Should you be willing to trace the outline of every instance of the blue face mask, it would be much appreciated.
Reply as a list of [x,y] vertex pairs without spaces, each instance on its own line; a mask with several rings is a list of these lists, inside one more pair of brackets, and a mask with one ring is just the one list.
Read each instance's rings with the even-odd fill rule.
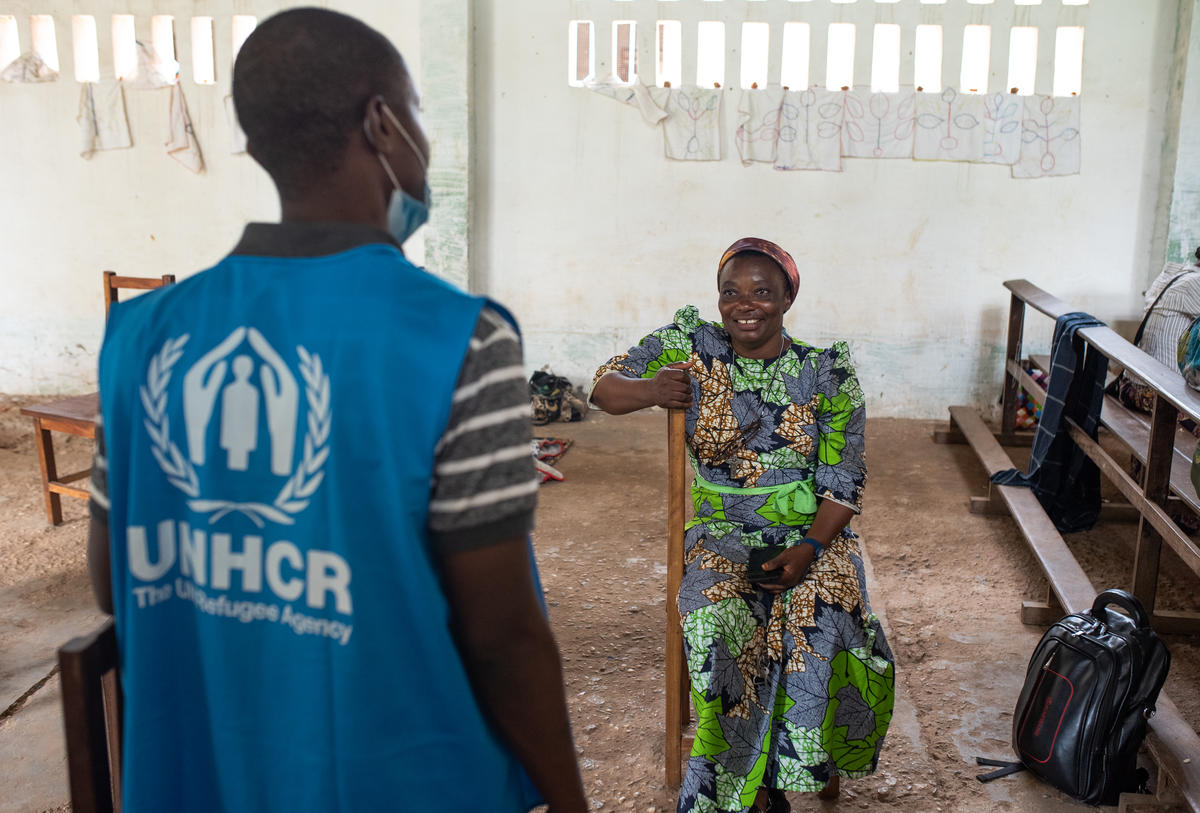
[[[431,189],[426,181],[424,188],[424,201],[419,201],[403,190],[393,178],[394,188],[388,208],[388,230],[397,241],[402,244],[427,222],[432,201]],[[383,165],[387,167],[386,160]]]
[[[424,201],[419,201],[405,191],[399,183],[394,171],[381,152],[376,154],[394,187],[388,209],[388,230],[397,241],[402,244],[427,222],[432,204],[432,192],[427,180],[424,186]],[[410,147],[423,171],[427,171],[427,161],[414,141],[388,106],[384,105],[383,109]]]

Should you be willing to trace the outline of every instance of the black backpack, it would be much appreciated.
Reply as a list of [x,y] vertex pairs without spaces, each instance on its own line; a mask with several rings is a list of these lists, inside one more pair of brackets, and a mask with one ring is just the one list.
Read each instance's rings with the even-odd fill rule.
[[[977,777],[984,782],[1025,768],[1073,798],[1089,804],[1116,804],[1120,793],[1139,790],[1146,773],[1136,768],[1136,756],[1169,668],[1170,653],[1151,627],[1139,599],[1124,590],[1108,590],[1098,595],[1090,611],[1070,614],[1053,624],[1035,648],[1014,714],[1013,747],[1021,763],[1009,763],[978,758],[979,764],[1004,766],[1001,770]],[[1129,615],[1107,609],[1109,604],[1119,604]]]

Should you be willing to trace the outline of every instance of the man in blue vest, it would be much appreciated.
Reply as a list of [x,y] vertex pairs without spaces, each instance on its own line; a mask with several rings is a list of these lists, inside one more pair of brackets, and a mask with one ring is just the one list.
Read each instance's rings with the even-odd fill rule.
[[249,225],[233,252],[213,268],[113,309],[100,358],[101,427],[94,469],[90,558],[98,600],[115,614],[125,692],[124,805],[125,811],[526,811],[543,798],[554,812],[586,809],[566,711],[558,652],[542,611],[528,543],[537,489],[529,446],[529,403],[517,333],[503,308],[454,289],[408,263],[400,246],[427,218],[429,145],[418,121],[416,92],[399,53],[382,35],[349,16],[321,9],[296,9],[267,19],[245,43],[234,68],[233,97],[250,152],[276,182],[283,222]]

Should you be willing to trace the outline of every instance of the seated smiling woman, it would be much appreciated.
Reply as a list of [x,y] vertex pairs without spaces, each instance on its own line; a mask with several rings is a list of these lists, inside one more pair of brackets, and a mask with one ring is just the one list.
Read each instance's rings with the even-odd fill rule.
[[[823,350],[789,338],[781,322],[799,293],[799,275],[792,257],[775,243],[744,237],[725,251],[718,266],[718,323],[701,320],[694,305],[678,310],[674,321],[599,368],[590,398],[605,411],[618,415],[651,406],[686,409],[688,445],[696,477],[692,490],[696,516],[688,523],[685,541],[685,571],[678,599],[698,728],[677,811],[789,811],[785,791],[819,791],[824,799],[837,796],[839,777],[864,777],[875,769],[892,712],[894,693],[894,659],[868,602],[859,542],[846,525],[860,509],[865,479],[863,397],[844,342]],[[751,560],[774,548],[752,582]]]

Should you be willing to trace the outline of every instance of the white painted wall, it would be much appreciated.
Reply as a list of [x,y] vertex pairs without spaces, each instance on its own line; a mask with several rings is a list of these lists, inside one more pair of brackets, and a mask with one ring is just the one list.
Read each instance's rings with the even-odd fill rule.
[[[589,383],[595,367],[691,302],[715,318],[715,264],[722,250],[739,235],[754,234],[774,239],[794,253],[807,290],[786,321],[793,334],[812,343],[849,339],[873,416],[944,417],[948,403],[991,403],[998,396],[1008,298],[1000,282],[1022,276],[1103,319],[1127,318],[1140,311],[1139,293],[1151,276],[1149,250],[1158,190],[1165,96],[1177,0],[1094,0],[1090,8],[1070,9],[1050,0],[1043,6],[1016,8],[1007,0],[985,7],[952,0],[946,5],[797,3],[579,0],[568,3],[502,3],[477,3],[477,262],[488,293],[511,305],[524,326],[527,362]],[[728,92],[725,109],[726,159],[716,164],[666,161],[660,132],[645,125],[634,109],[565,83],[568,20],[597,19],[597,51],[609,51],[608,19],[637,19],[641,30],[640,65],[652,82],[654,19],[660,10],[684,21],[685,40],[699,16],[727,19],[727,86],[737,86],[737,25],[744,18],[773,22],[772,82],[777,79],[780,24],[788,18],[813,22],[812,82],[824,82],[824,23],[839,20],[858,24],[857,84],[869,81],[871,25],[877,21],[904,25],[905,77],[911,77],[913,25],[943,21],[949,33],[967,23],[987,22],[1006,31],[993,37],[993,88],[1006,80],[1008,24],[1042,25],[1038,92],[1050,92],[1054,25],[1086,24],[1083,106],[1083,173],[1075,177],[1016,182],[1001,166],[847,159],[842,173],[776,172],[768,166],[741,167],[732,140],[738,91]],[[960,42],[947,33],[943,82],[957,84]],[[1027,333],[1048,343],[1050,324],[1031,317]],[[695,70],[685,44],[684,80]]]
[[[1008,301],[1000,281],[1023,276],[1106,320],[1137,314],[1140,291],[1157,270],[1150,249],[1159,194],[1165,99],[1179,0],[1095,0],[1085,9],[1063,7],[1055,0],[1038,7],[916,3],[720,2],[474,0],[474,105],[472,257],[474,287],[509,304],[523,323],[529,367],[547,365],[584,383],[601,361],[670,319],[677,306],[692,302],[714,317],[714,265],[723,247],[743,233],[772,237],[793,251],[808,281],[807,299],[788,315],[789,330],[814,344],[846,337],[853,347],[873,415],[942,417],[947,403],[989,404],[997,394]],[[234,12],[265,16],[283,5],[277,0],[133,0],[127,4],[21,0],[0,8],[19,17],[26,44],[29,13],[55,14],[64,78],[51,86],[0,85],[0,231],[4,292],[0,300],[0,392],[77,392],[92,389],[102,316],[99,270],[110,267],[133,275],[189,274],[218,260],[233,244],[246,220],[275,218],[278,207],[268,178],[247,156],[230,156],[222,103],[229,81],[229,18]],[[629,108],[565,83],[567,23],[572,18],[639,20],[642,71],[654,65],[650,32],[660,7],[694,24],[702,10],[729,24],[727,85],[737,85],[737,22],[755,18],[773,23],[772,81],[777,80],[780,23],[791,18],[813,22],[812,81],[824,80],[823,25],[840,19],[860,26],[856,76],[869,78],[871,23],[902,24],[908,50],[918,22],[1028,24],[1043,26],[1038,90],[1050,90],[1053,26],[1086,21],[1082,174],[1076,177],[1013,182],[1002,167],[848,159],[843,173],[778,173],[765,166],[742,168],[732,149],[736,90],[726,97],[726,160],[704,165],[663,159],[661,135]],[[179,56],[188,65],[187,19],[196,12],[216,16],[218,87],[196,87],[185,67],[183,84],[208,164],[208,174],[195,178],[163,154],[166,93],[127,93],[135,148],[79,159],[75,118],[80,88],[72,79],[70,14],[97,14],[103,64],[108,61],[108,14],[136,13],[139,36],[147,36],[151,13],[174,13],[179,25]],[[420,45],[438,41],[420,0],[345,0],[331,5],[363,17],[393,38],[420,76]],[[1005,82],[1007,37],[993,38],[993,87]],[[957,77],[958,43],[947,36],[944,81]],[[434,162],[459,159],[434,133]],[[1045,345],[1050,327],[1031,317],[1028,333]],[[608,26],[598,25],[597,50],[608,51]],[[685,76],[694,69],[685,50]]]
[[[253,14],[261,19],[290,4],[276,0],[144,0],[72,2],[68,0],[23,0],[0,3],[0,13],[17,15],[23,51],[29,48],[29,14],[54,15],[63,76],[54,84],[0,85],[0,275],[0,393],[82,392],[95,389],[95,365],[103,327],[102,269],[135,276],[189,275],[216,262],[235,244],[246,221],[276,219],[278,202],[269,177],[246,155],[232,155],[222,99],[230,92],[232,14]],[[95,14],[100,42],[101,68],[111,71],[110,16],[115,13],[135,13],[138,37],[148,39],[151,14],[175,14],[178,57],[183,64],[182,84],[207,165],[206,173],[196,177],[164,152],[169,91],[126,91],[126,101],[134,148],[97,153],[89,162],[80,157],[77,114],[81,86],[74,81],[71,32],[71,14]],[[352,13],[387,33],[419,72],[418,0],[346,0],[322,4]],[[197,86],[191,79],[189,20],[196,13],[215,17],[217,86]]]

